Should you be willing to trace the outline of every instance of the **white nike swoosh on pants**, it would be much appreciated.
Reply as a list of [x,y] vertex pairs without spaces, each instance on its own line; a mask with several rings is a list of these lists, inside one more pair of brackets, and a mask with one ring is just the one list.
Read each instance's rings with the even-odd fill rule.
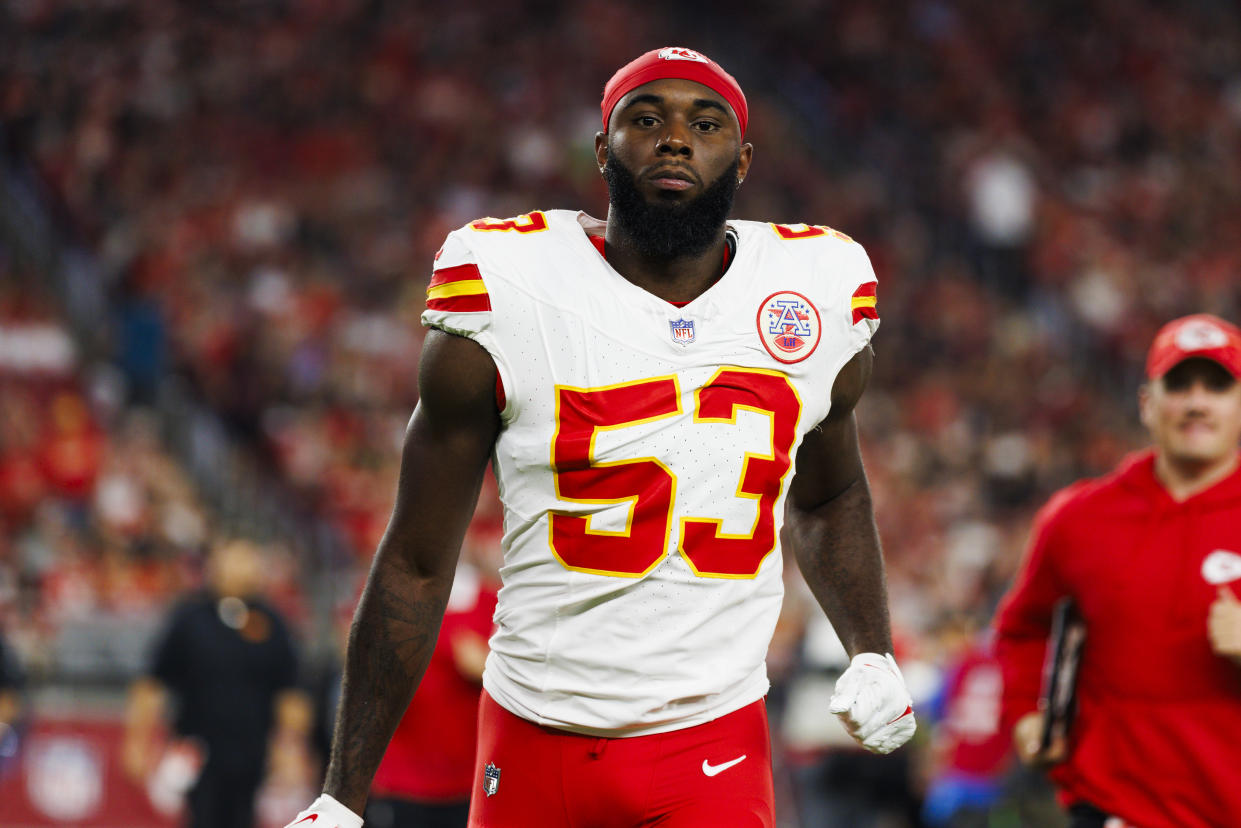
[[743,755],[735,759],[716,765],[711,765],[708,761],[704,759],[702,765],[702,772],[709,777],[713,777],[722,772],[738,764],[746,759],[748,755]]

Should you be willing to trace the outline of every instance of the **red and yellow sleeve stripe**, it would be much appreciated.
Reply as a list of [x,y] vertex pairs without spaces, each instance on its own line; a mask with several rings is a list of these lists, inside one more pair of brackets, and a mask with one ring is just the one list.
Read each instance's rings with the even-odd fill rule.
[[862,285],[854,292],[851,303],[852,311],[852,324],[856,324],[862,319],[878,319],[877,304],[877,282],[870,282]]
[[427,291],[427,309],[451,312],[469,312],[490,311],[491,307],[488,293],[479,270],[475,264],[464,264],[456,266],[435,270]]

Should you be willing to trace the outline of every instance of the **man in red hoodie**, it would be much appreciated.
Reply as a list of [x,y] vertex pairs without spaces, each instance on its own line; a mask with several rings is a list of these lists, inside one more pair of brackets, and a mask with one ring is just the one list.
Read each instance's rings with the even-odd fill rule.
[[[1005,681],[1003,712],[1022,760],[1046,765],[1076,828],[1225,828],[1241,821],[1241,603],[1241,462],[1241,329],[1211,315],[1195,315],[1172,321],[1157,334],[1146,361],[1149,383],[1139,391],[1141,418],[1152,437],[1153,449],[1132,456],[1105,478],[1080,482],[1058,493],[1039,514],[1021,571],[997,616],[997,650]],[[1068,737],[1040,751],[1043,717],[1038,700],[1053,606],[1062,596],[1072,597],[1085,623],[1086,636],[1077,683],[1077,713]]]

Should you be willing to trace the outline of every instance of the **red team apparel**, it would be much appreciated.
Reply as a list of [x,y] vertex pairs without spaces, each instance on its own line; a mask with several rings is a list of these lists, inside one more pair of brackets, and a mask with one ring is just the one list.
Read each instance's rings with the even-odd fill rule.
[[[702,726],[622,739],[599,738],[539,726],[513,715],[485,695],[479,715],[479,755],[487,760],[482,783],[474,787],[469,826],[561,828],[656,825],[769,828],[774,825],[771,809],[774,797],[768,724],[762,699]],[[486,773],[492,772],[489,788]]]
[[1141,828],[1223,828],[1241,822],[1241,667],[1212,652],[1207,635],[1208,610],[1222,584],[1237,593],[1241,570],[1241,471],[1178,504],[1155,477],[1153,451],[1131,457],[1113,475],[1065,488],[1041,511],[1024,568],[999,612],[997,650],[1004,668],[1006,731],[1020,716],[1035,710],[1052,608],[1059,596],[1072,595],[1086,620],[1087,634],[1078,681],[1078,718],[1072,728],[1069,760],[1050,771],[1067,803],[1083,801]]
[[1003,684],[1001,669],[988,645],[976,645],[954,665],[945,688],[943,713],[940,734],[948,748],[945,763],[947,772],[978,780],[998,780],[1007,768],[1011,754],[1011,740],[1007,731],[1001,727],[1001,715]]
[[477,777],[474,760],[480,687],[457,671],[451,642],[464,631],[485,638],[492,632],[492,617],[496,602],[496,593],[472,567],[460,566],[457,570],[437,641],[424,676],[386,751],[372,783],[371,795],[379,798],[392,797],[427,802],[459,801],[468,799]]
[[[488,350],[498,370],[504,403],[493,462],[505,511],[503,580],[483,685],[498,707],[536,725],[597,737],[643,736],[679,730],[718,719],[759,701],[769,688],[764,661],[783,596],[778,536],[795,455],[804,435],[827,416],[835,375],[869,341],[877,325],[870,263],[862,247],[829,228],[734,221],[728,225],[737,250],[726,273],[708,290],[679,308],[633,285],[608,265],[572,211],[546,211],[506,220],[480,220],[450,234],[437,258],[423,324],[472,339]],[[505,767],[496,763],[501,779],[492,801],[521,790],[504,782]]]

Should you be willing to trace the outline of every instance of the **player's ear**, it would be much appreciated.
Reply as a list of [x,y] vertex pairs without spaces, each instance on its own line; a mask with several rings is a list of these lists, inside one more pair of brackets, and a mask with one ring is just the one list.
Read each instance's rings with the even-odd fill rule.
[[1152,402],[1152,389],[1150,383],[1144,383],[1139,387],[1138,394],[1138,400],[1140,421],[1149,431],[1153,421],[1153,416],[1150,410]]
[[743,143],[739,149],[738,164],[738,185],[747,177],[752,158],[753,146],[749,143]]
[[601,171],[606,164],[608,156],[607,139],[607,132],[597,132],[595,138],[595,155],[597,164]]

